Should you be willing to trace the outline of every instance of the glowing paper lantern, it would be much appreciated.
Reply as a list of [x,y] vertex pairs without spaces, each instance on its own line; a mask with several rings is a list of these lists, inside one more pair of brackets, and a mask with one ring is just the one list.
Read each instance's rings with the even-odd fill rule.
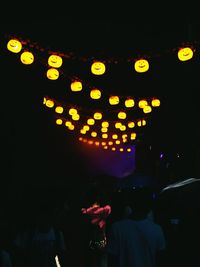
[[57,55],[50,55],[48,59],[48,65],[52,67],[57,68],[61,67],[62,63],[62,57],[61,57]]
[[131,140],[135,140],[136,138],[136,133],[131,133],[130,138]]
[[133,105],[135,104],[133,99],[129,98],[130,99],[126,99],[125,102],[125,106],[128,108],[135,106]]
[[105,69],[105,65],[104,63],[99,61],[95,61],[91,66],[91,72],[96,75],[101,75],[105,73],[106,67]]
[[141,73],[145,72],[149,70],[149,64],[147,60],[145,59],[140,59],[136,61],[134,65],[135,71],[139,73]]
[[32,64],[34,60],[34,55],[30,52],[26,51],[21,54],[20,59],[23,64],[28,65]]
[[56,122],[57,125],[62,125],[63,121],[62,119],[57,119]]
[[119,104],[119,97],[117,96],[111,96],[110,95],[109,100],[110,105],[115,105]]
[[94,125],[95,121],[93,118],[89,118],[87,121],[87,124],[90,125]]
[[126,117],[126,113],[122,111],[121,110],[118,114],[118,118],[121,119],[125,119]]
[[71,91],[76,92],[83,90],[82,89],[82,83],[79,81],[73,81],[71,84]]
[[97,133],[93,131],[92,133],[91,131],[91,136],[94,137],[98,136],[97,135]]
[[49,99],[45,101],[47,102],[45,103],[47,107],[51,108],[54,107],[54,101]]
[[143,99],[141,100],[140,100],[138,104],[139,108],[143,108],[148,105],[148,104],[147,100]]
[[74,121],[78,121],[80,119],[80,115],[78,114],[74,114],[73,116],[72,114],[72,118]]
[[146,120],[144,119],[140,120],[137,122],[137,124],[139,127],[147,125],[146,124]]
[[158,99],[152,99],[151,104],[153,107],[159,107],[160,105],[160,100]]
[[77,109],[73,108],[70,108],[68,112],[70,116],[71,115],[72,116],[77,114]]
[[118,135],[117,134],[113,134],[112,137],[112,139],[117,139],[118,137]]
[[102,118],[102,113],[98,112],[95,112],[94,115],[94,119],[99,120],[103,119]]
[[47,70],[47,78],[51,80],[57,80],[59,77],[59,71],[58,70],[54,68],[51,68]]
[[55,112],[61,114],[62,114],[64,109],[63,108],[62,106],[58,106],[55,108]]
[[150,113],[152,110],[151,106],[148,106],[148,105],[144,107],[143,110],[144,113]]
[[101,125],[101,126],[107,128],[105,127],[109,127],[109,122],[107,121],[103,121]]
[[134,128],[135,127],[135,123],[133,121],[129,121],[131,122],[128,122],[128,127],[130,128]]
[[184,48],[180,48],[178,51],[178,57],[180,61],[185,61],[190,60],[193,56],[193,51],[190,47],[186,47]]
[[22,46],[21,42],[16,39],[12,39],[8,41],[7,45],[7,49],[12,52],[15,53],[19,53],[21,51],[22,47]]
[[100,99],[101,97],[101,91],[98,89],[92,89],[90,92],[90,97],[93,99]]

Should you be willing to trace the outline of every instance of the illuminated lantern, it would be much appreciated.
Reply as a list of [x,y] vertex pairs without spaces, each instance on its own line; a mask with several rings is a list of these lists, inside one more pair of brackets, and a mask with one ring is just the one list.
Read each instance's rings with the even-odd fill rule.
[[99,141],[96,141],[95,144],[97,146],[101,145],[100,144]]
[[57,125],[62,125],[63,121],[62,119],[57,119],[56,122]]
[[111,148],[112,151],[116,151],[116,148],[114,147]]
[[97,135],[97,133],[93,131],[92,133],[91,131],[91,136],[94,137],[98,136]]
[[49,99],[47,100],[46,101],[46,106],[50,108],[54,107],[54,101]]
[[102,138],[106,139],[107,137],[108,139],[108,134],[107,133],[103,133],[102,136]]
[[67,128],[70,130],[74,130],[75,128],[76,127],[72,124]]
[[57,80],[59,76],[59,71],[58,70],[54,68],[51,68],[47,70],[47,78],[51,80]]
[[103,146],[103,147],[105,150],[108,149],[108,146]]
[[21,62],[26,65],[29,65],[33,63],[34,59],[34,57],[32,53],[27,51],[26,51],[22,53],[20,57]]
[[116,122],[115,124],[115,128],[117,129],[121,129],[120,128],[122,124],[121,122]]
[[101,132],[105,132],[104,133],[108,131],[108,128],[106,127],[102,127],[101,130]]
[[146,120],[144,119],[140,120],[137,122],[137,124],[139,127],[147,125],[146,124]]
[[116,140],[115,143],[118,145],[121,143],[120,140]]
[[83,90],[82,89],[82,83],[79,81],[73,81],[71,84],[71,91],[76,92]]
[[125,150],[122,148],[120,148],[119,151],[122,152]]
[[107,145],[105,144],[107,143],[103,141],[101,144],[103,146]]
[[185,61],[190,60],[193,56],[193,51],[190,47],[186,47],[184,48],[180,48],[178,51],[178,57],[180,61]]
[[123,134],[122,137],[122,139],[126,139],[127,138],[127,134]]
[[70,116],[71,115],[72,116],[77,114],[77,109],[73,108],[70,108],[68,112]]
[[108,144],[109,146],[113,145],[113,141],[109,141]]
[[112,139],[117,139],[118,137],[118,135],[117,134],[113,134],[112,137]]
[[103,127],[109,127],[109,122],[107,121],[103,121],[101,125]]
[[55,108],[55,112],[61,114],[62,114],[64,109],[63,108],[62,106],[58,106]]
[[84,125],[83,128],[85,131],[89,131],[90,128],[89,125]]
[[72,114],[72,118],[74,121],[78,121],[80,119],[80,115],[78,114],[74,114],[73,116]]
[[130,138],[131,140],[135,140],[136,138],[136,133],[131,133]]
[[105,69],[105,65],[104,63],[99,61],[95,61],[91,66],[91,72],[96,75],[101,75],[105,73],[106,67]]
[[131,152],[131,148],[127,148],[127,152]]
[[115,105],[119,104],[119,97],[117,96],[111,96],[110,95],[109,100],[110,105]]
[[82,129],[80,131],[81,134],[86,134],[86,130]]
[[148,105],[148,104],[147,100],[143,99],[141,100],[140,100],[138,104],[139,108],[143,108]]
[[70,127],[68,126],[72,125],[71,121],[66,121],[65,124],[65,126]]
[[49,66],[56,68],[57,68],[61,67],[62,63],[62,58],[60,56],[56,55],[50,55],[48,59],[48,62]]
[[102,113],[98,112],[95,112],[94,115],[94,119],[99,120],[103,119],[102,118]]
[[136,72],[141,73],[148,71],[149,67],[149,64],[147,60],[145,59],[140,59],[136,61],[134,67]]
[[118,118],[121,119],[125,119],[126,117],[126,113],[121,111],[118,113]]
[[160,105],[160,100],[158,99],[152,99],[151,104],[153,107],[159,107]]
[[87,121],[87,124],[90,125],[94,125],[95,121],[93,118],[89,118]]
[[150,113],[152,110],[151,106],[148,106],[148,105],[144,107],[143,110],[144,113]]
[[135,127],[135,123],[132,121],[130,122],[128,122],[128,127],[130,128],[134,128]]
[[125,106],[128,108],[133,107],[135,103],[134,104],[134,100],[130,98],[131,99],[126,99],[125,102]]
[[7,49],[12,52],[15,53],[19,53],[21,51],[22,47],[22,46],[21,42],[16,39],[12,39],[8,41],[7,45]]
[[126,126],[125,125],[121,125],[120,128],[121,131],[125,131],[126,130]]
[[101,91],[98,89],[92,89],[90,92],[90,97],[93,99],[100,99],[101,97]]

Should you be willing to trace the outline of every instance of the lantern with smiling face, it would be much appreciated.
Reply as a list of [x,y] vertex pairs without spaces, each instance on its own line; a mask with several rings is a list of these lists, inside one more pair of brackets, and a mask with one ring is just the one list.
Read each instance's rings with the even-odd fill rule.
[[184,48],[180,48],[178,51],[178,57],[180,61],[185,61],[190,60],[193,56],[193,51],[190,47],[186,47]]
[[21,51],[22,47],[22,46],[21,42],[16,39],[12,39],[8,41],[7,45],[7,49],[12,52],[15,53],[19,53]]
[[105,64],[103,62],[99,61],[95,61],[91,66],[91,72],[96,75],[101,75],[105,73],[106,67],[105,69]]
[[50,55],[48,59],[48,62],[49,66],[56,68],[58,68],[62,66],[62,57],[61,57],[57,55],[53,55],[55,54],[51,55]]
[[72,82],[71,83],[71,89],[73,92],[77,92],[82,90],[82,85],[81,81],[76,80]]
[[134,65],[135,71],[139,73],[143,73],[149,70],[149,64],[147,60],[142,58],[142,59],[137,60]]
[[57,80],[59,76],[59,71],[58,70],[54,68],[51,68],[47,70],[47,74],[46,74],[48,79],[53,80]]
[[32,64],[34,60],[34,55],[30,52],[26,51],[21,54],[20,59],[23,64],[28,65]]

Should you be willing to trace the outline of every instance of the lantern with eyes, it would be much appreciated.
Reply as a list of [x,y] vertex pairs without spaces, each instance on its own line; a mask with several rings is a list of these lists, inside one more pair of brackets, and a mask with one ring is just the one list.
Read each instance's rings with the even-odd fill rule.
[[59,71],[58,70],[54,68],[51,68],[47,70],[47,78],[51,80],[57,80],[59,76]]
[[136,72],[141,73],[145,72],[149,70],[149,64],[147,60],[145,59],[140,59],[136,61],[134,67]]
[[61,57],[57,55],[53,55],[55,54],[51,55],[50,55],[48,59],[48,62],[49,66],[56,68],[58,68],[62,66],[62,57]]
[[33,63],[34,59],[34,57],[32,53],[27,51],[26,51],[22,53],[20,57],[21,62],[26,65],[29,65]]
[[190,47],[186,47],[184,48],[180,48],[178,52],[178,57],[180,61],[185,61],[190,60],[193,56],[193,51]]
[[21,51],[22,47],[22,46],[21,42],[16,39],[12,39],[8,41],[7,45],[7,49],[12,52],[15,53],[19,53]]
[[104,63],[99,61],[95,61],[91,66],[91,72],[96,75],[101,75],[105,73],[106,67],[105,69],[105,65]]

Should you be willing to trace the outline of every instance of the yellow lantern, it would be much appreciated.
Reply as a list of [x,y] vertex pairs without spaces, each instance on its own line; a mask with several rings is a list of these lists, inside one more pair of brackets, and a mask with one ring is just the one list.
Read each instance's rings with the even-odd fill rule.
[[105,65],[104,63],[99,61],[95,61],[91,66],[91,72],[96,75],[101,75],[105,73],[106,67],[105,69]]
[[119,104],[119,97],[117,96],[111,96],[110,95],[109,100],[110,105],[115,105]]
[[83,130],[88,131],[89,131],[90,128],[89,125],[84,125],[83,128]]
[[121,125],[119,129],[122,131],[125,131],[126,130],[126,126],[125,125]]
[[132,134],[131,132],[130,138],[131,140],[135,140],[136,138],[136,133],[134,131]]
[[128,108],[135,106],[133,105],[135,104],[133,99],[129,98],[130,99],[126,99],[125,102],[125,106]]
[[98,136],[97,135],[97,134],[94,130],[92,133],[91,131],[91,136],[94,137]]
[[66,121],[65,124],[66,127],[68,127],[73,124],[72,123],[71,121]]
[[128,122],[128,127],[130,128],[134,128],[135,127],[135,123],[133,121],[129,121],[131,122]]
[[76,92],[83,90],[82,89],[82,85],[81,81],[76,81],[78,80],[74,81],[71,83],[71,91]]
[[70,108],[68,112],[70,116],[71,115],[72,116],[77,114],[77,109],[73,108]]
[[147,125],[146,124],[146,120],[144,119],[142,119],[138,121],[137,124],[139,127]]
[[147,105],[147,106],[144,107],[143,110],[144,113],[150,113],[152,111],[152,107]]
[[104,132],[108,132],[108,128],[106,127],[102,127],[101,130],[101,132],[106,133]]
[[100,99],[101,97],[101,91],[98,89],[92,89],[90,92],[90,97],[93,99]]
[[94,125],[95,121],[93,118],[89,118],[87,121],[87,124],[90,125]]
[[51,68],[47,70],[47,78],[51,80],[57,80],[59,76],[59,71],[58,70],[54,68]]
[[55,108],[55,112],[61,114],[62,114],[64,109],[63,108],[62,106],[58,106]]
[[62,125],[63,121],[62,119],[56,119],[56,124],[58,125]]
[[143,99],[141,99],[138,104],[139,108],[143,108],[148,105],[148,104],[147,100]]
[[32,64],[34,60],[34,55],[30,52],[26,51],[21,54],[20,59],[23,64],[28,65]]
[[136,61],[134,67],[136,72],[141,73],[145,72],[149,70],[149,64],[147,60],[145,59],[140,59]]
[[54,107],[54,101],[50,99],[46,100],[46,103],[45,103],[47,107],[51,108]]
[[121,119],[125,119],[126,117],[126,113],[122,111],[121,110],[118,114],[118,118]]
[[7,49],[12,52],[15,53],[19,53],[21,51],[22,47],[22,46],[21,42],[16,39],[12,39],[8,41],[7,45]]
[[62,63],[62,57],[61,57],[57,55],[50,55],[48,59],[48,65],[52,67],[57,68],[61,67]]
[[77,121],[80,119],[80,115],[77,113],[78,114],[73,114],[72,116],[72,120]]
[[93,119],[100,120],[102,119],[102,113],[100,112],[95,112],[93,117],[95,118]]
[[108,138],[108,134],[107,133],[103,133],[102,136],[103,140],[104,139]]
[[101,126],[107,128],[105,127],[109,127],[109,122],[107,121],[103,121],[101,125]]
[[115,128],[117,129],[121,129],[120,128],[122,124],[121,122],[116,122],[115,124]]
[[112,139],[117,139],[118,137],[118,135],[117,134],[113,134],[112,137]]
[[180,61],[185,61],[190,60],[193,56],[193,51],[190,47],[186,47],[184,48],[180,48],[178,51],[178,57]]
[[153,107],[159,107],[160,105],[160,100],[156,98],[154,99],[152,99],[151,104]]

